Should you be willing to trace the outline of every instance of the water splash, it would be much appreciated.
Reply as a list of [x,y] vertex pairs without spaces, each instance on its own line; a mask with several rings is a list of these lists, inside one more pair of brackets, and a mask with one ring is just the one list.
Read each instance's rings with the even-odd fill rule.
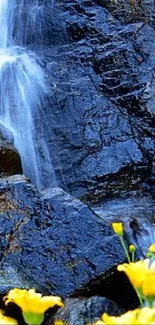
[[[41,190],[52,185],[56,186],[56,179],[52,164],[51,158],[49,153],[48,146],[43,137],[41,143],[39,143],[35,125],[35,118],[39,121],[44,101],[44,97],[47,96],[48,88],[45,80],[44,71],[38,63],[38,59],[35,53],[25,50],[24,46],[30,29],[38,35],[37,30],[41,35],[41,30],[43,23],[43,6],[39,6],[38,0],[32,0],[29,6],[28,2],[25,7],[22,0],[19,5],[17,0],[1,0],[0,5],[0,21],[1,25],[0,34],[0,125],[4,127],[8,132],[8,139],[10,131],[14,139],[14,144],[20,155],[24,172],[37,187]],[[24,14],[27,7],[28,13],[24,20]]]

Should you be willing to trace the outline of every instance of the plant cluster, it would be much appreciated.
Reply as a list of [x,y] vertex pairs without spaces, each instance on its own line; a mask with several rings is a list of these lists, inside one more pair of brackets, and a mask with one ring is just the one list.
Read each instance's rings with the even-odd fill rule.
[[[96,325],[111,324],[127,325],[131,324],[137,325],[148,324],[155,324],[155,245],[154,243],[149,247],[146,259],[142,260],[135,261],[135,254],[136,248],[134,245],[130,245],[128,250],[124,242],[123,235],[124,230],[122,223],[113,223],[112,226],[114,231],[119,237],[127,258],[128,262],[117,266],[117,270],[121,272],[125,272],[129,279],[136,292],[139,299],[140,304],[140,308],[133,310],[128,311],[120,316],[110,316],[105,313],[101,316],[101,320],[100,320],[95,323]],[[131,253],[131,259],[129,253]]]
[[[133,325],[149,324],[155,324],[155,242],[148,248],[147,259],[135,261],[135,255],[136,247],[131,244],[127,250],[123,237],[124,230],[122,223],[113,223],[112,226],[114,231],[119,237],[127,258],[128,263],[124,263],[117,266],[117,270],[121,272],[123,271],[128,277],[138,296],[141,307],[134,310],[130,310],[120,316],[110,316],[105,312],[101,317],[101,319],[94,323],[94,325],[113,324],[124,325],[135,324]],[[28,289],[30,290],[16,288],[10,291],[4,298],[4,301],[7,306],[11,301],[21,308],[24,320],[29,325],[40,325],[44,319],[44,314],[46,310],[56,305],[60,307],[64,306],[62,299],[56,296],[43,296],[39,293],[36,293],[34,289]],[[0,325],[19,325],[15,319],[5,316],[3,311],[0,309]],[[67,325],[61,320],[56,320],[54,325]],[[86,325],[92,325],[91,323]]]

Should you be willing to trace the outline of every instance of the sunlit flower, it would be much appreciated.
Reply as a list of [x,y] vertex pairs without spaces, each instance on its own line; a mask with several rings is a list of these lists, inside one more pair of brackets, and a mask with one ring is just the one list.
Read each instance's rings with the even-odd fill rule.
[[122,236],[123,234],[123,226],[121,222],[119,223],[112,223],[112,227],[114,231],[118,236]]
[[153,302],[155,299],[155,274],[152,274],[147,277],[146,278],[142,286],[142,294],[144,298],[150,302]]
[[155,243],[154,243],[149,247],[148,251],[152,253],[155,253]]
[[136,250],[135,244],[134,246],[133,244],[129,246],[129,250],[132,254],[133,251],[133,254]]
[[134,324],[135,325],[150,324],[154,324],[155,322],[155,308],[152,308],[147,307],[140,309],[136,309],[132,311],[129,311],[124,314],[123,314],[120,316],[108,316],[105,312],[102,316],[103,324],[114,325],[112,324],[125,325],[130,325]]
[[10,317],[6,316],[3,315],[3,311],[0,310],[0,325],[17,325],[18,324],[16,320]]
[[120,271],[124,271],[128,277],[132,285],[137,289],[141,289],[143,284],[147,277],[148,277],[153,274],[154,274],[155,268],[155,262],[152,263],[151,264],[149,259],[144,259],[146,260],[140,260],[134,263],[128,263],[130,264],[125,263],[121,265],[118,265],[117,270]]
[[34,289],[32,289],[28,290],[15,288],[15,289],[9,291],[8,296],[7,294],[4,298],[6,306],[9,302],[12,302],[18,305],[22,310],[24,319],[27,324],[29,324],[38,325],[42,323],[44,318],[44,312],[51,307],[55,306],[55,305],[59,306],[63,306],[63,303],[60,297],[54,296],[43,296],[39,293],[36,293]]

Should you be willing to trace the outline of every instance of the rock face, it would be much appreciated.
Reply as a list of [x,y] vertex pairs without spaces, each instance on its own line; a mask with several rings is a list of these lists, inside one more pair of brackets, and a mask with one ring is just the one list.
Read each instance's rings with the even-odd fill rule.
[[[44,62],[51,85],[51,98],[45,109],[46,136],[50,145],[54,166],[60,186],[74,195],[87,201],[96,202],[108,197],[117,197],[129,190],[135,190],[152,186],[153,178],[153,132],[154,98],[155,87],[154,28],[153,3],[145,1],[135,1],[133,6],[130,1],[118,1],[115,6],[108,1],[67,1],[55,1],[53,5],[52,26],[46,24],[46,30],[45,47],[41,54],[44,58]],[[48,45],[51,38],[51,46]]]
[[[142,190],[152,188],[154,179],[153,140],[153,128],[155,81],[154,33],[155,25],[155,10],[153,1],[143,0],[128,1],[86,0],[66,0],[62,1],[56,0],[39,0],[40,10],[35,11],[35,17],[29,17],[31,4],[26,0],[23,5],[23,20],[29,28],[24,29],[16,16],[17,26],[22,26],[16,35],[25,33],[25,43],[30,49],[34,49],[40,57],[40,63],[45,69],[49,85],[49,98],[45,101],[44,114],[36,122],[36,127],[38,134],[38,139],[45,136],[50,149],[52,160],[58,181],[58,185],[73,195],[86,201],[97,202],[101,201],[105,198],[118,197],[130,190]],[[35,36],[31,26],[36,23]]]
[[[121,197],[130,190],[134,193],[152,190],[154,175],[154,164],[153,129],[155,86],[155,53],[154,37],[155,21],[153,1],[123,1],[91,0],[39,0],[38,4],[44,4],[37,12],[36,23],[36,34],[32,33],[31,25],[25,32],[25,42],[29,49],[37,52],[40,64],[44,67],[49,84],[49,97],[47,96],[42,116],[36,119],[36,132],[38,132],[38,140],[45,135],[50,149],[59,187],[40,193],[23,177],[0,178],[0,292],[4,293],[13,287],[35,287],[43,293],[51,293],[65,297],[90,297],[96,295],[101,295],[116,302],[120,306],[126,309],[134,307],[137,303],[134,291],[123,274],[116,272],[116,265],[124,261],[125,257],[119,241],[106,221],[109,212],[100,207],[99,215],[73,196],[80,198],[86,202],[97,203],[105,199]],[[12,149],[0,146],[0,177],[22,172],[19,157]],[[97,303],[94,297],[78,302],[79,314],[75,315],[78,319],[85,305],[84,316],[89,316],[88,306],[110,304],[105,298],[100,297]],[[29,0],[24,0],[23,20],[29,16]],[[66,316],[72,325],[72,311]],[[118,214],[113,216],[120,217],[120,206]],[[95,312],[94,317],[100,316]],[[19,34],[25,31],[20,29]]]
[[[34,287],[45,293],[50,293],[62,296],[63,298],[71,296],[90,296],[91,292],[96,280],[102,284],[101,289],[95,287],[98,293],[92,290],[95,294],[99,294],[107,296],[120,304],[120,306],[125,307],[133,305],[137,300],[129,282],[124,281],[124,276],[120,273],[116,272],[116,265],[124,261],[125,257],[119,240],[117,236],[113,234],[112,228],[96,214],[78,200],[73,198],[58,188],[54,188],[41,195],[37,193],[34,187],[28,183],[22,178],[17,177],[15,178],[11,177],[0,181],[0,197],[1,201],[0,210],[1,215],[0,219],[1,263],[1,292],[6,292],[10,287],[21,286],[21,279],[23,278],[23,286]],[[131,293],[123,302],[122,298],[127,291]],[[13,270],[13,277],[14,281],[9,280],[11,272],[11,267]],[[121,293],[121,299],[119,294],[117,284]]]

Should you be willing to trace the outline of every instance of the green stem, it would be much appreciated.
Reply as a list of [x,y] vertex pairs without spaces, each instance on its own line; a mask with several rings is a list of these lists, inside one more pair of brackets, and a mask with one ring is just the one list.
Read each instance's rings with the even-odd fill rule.
[[153,308],[153,301],[149,301],[148,304],[149,302],[149,307],[152,308]]
[[144,305],[142,299],[137,289],[135,289],[137,295],[140,303],[140,305],[143,309]]
[[134,263],[134,252],[132,252],[132,263]]
[[[127,249],[123,239],[123,236],[120,236],[120,240],[123,248],[125,252],[128,262],[129,263],[131,263],[130,257]],[[137,295],[141,306],[142,308],[144,306],[143,303],[142,299],[137,289],[135,289]],[[132,252],[132,262],[134,262],[134,252]]]
[[129,264],[131,262],[128,252],[127,248],[126,248],[122,235],[120,238],[121,243],[126,255],[128,262]]

